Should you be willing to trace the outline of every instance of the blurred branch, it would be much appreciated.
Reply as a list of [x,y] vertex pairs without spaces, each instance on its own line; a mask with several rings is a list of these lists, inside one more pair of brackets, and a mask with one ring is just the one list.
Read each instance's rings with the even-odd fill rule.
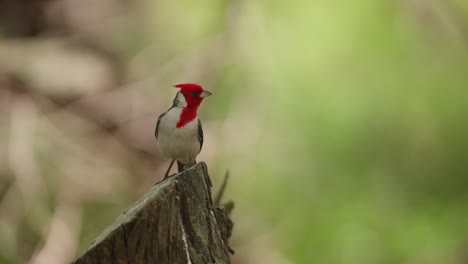
[[224,193],[227,183],[227,181],[229,177],[229,171],[226,171],[224,179],[222,184],[220,188],[220,189],[215,197],[214,203],[216,206],[220,204],[221,199]]
[[468,44],[468,29],[467,18],[462,9],[456,1],[446,0],[448,1],[422,0],[410,0],[403,3],[409,3],[410,8],[419,20],[421,24],[425,26],[427,30],[438,33],[439,38],[442,33],[444,38],[448,37],[457,40],[463,44],[462,47],[466,52],[466,44]]
[[0,190],[0,205],[3,200],[3,199],[14,182],[14,178],[11,177],[10,179],[9,177],[5,179],[1,179]]
[[[0,73],[5,72],[6,78],[12,84],[1,87],[31,98],[41,111],[46,114],[46,118],[53,118],[65,113],[77,118],[83,118],[92,122],[104,132],[111,134],[117,138],[122,144],[146,157],[154,160],[156,152],[152,144],[153,140],[152,133],[148,133],[149,137],[142,137],[140,131],[153,131],[156,114],[152,113],[154,103],[138,89],[127,89],[133,85],[122,86],[121,74],[121,64],[110,55],[96,48],[92,48],[85,44],[58,38],[43,38],[33,42],[26,40],[6,41],[0,44]],[[54,118],[55,123],[62,127],[69,127],[66,120]],[[151,112],[151,115],[141,115],[142,111]],[[139,129],[129,130],[138,124]],[[135,116],[135,112],[140,116]]]
[[90,248],[78,259],[74,262],[75,264],[98,263],[196,263],[230,263],[229,254],[231,250],[227,244],[232,228],[232,223],[222,207],[213,207],[211,195],[211,181],[208,175],[206,164],[202,162],[195,166],[162,182],[157,184],[138,201],[128,209],[94,241]]
[[[224,179],[219,191],[218,192],[215,197],[214,204],[215,206],[219,206],[221,202],[221,200],[224,194],[225,189],[227,185],[227,183],[229,176],[229,171],[226,171]],[[228,215],[231,213],[234,207],[234,203],[233,201],[229,201],[223,204],[223,205]]]

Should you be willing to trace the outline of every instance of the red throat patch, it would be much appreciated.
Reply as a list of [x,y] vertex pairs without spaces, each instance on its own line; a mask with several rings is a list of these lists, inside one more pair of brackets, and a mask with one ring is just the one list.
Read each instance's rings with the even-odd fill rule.
[[178,123],[176,125],[177,128],[179,128],[183,127],[188,123],[194,120],[197,116],[197,111],[198,105],[196,108],[186,107],[182,109]]

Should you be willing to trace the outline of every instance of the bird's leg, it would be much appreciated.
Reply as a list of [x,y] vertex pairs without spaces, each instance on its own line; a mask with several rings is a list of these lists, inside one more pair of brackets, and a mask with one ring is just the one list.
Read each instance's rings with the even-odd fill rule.
[[169,173],[172,167],[174,162],[176,161],[174,160],[172,160],[169,166],[169,167],[166,172],[164,176],[163,180],[167,179],[169,177]]

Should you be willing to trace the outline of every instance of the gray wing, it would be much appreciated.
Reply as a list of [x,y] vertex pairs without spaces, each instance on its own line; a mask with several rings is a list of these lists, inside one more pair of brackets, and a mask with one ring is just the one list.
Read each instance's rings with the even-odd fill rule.
[[204,138],[202,126],[200,119],[198,119],[198,138],[200,145],[200,151],[201,151],[203,144]]
[[161,114],[158,118],[158,119],[155,130],[155,135],[156,139],[158,139],[159,129],[160,122],[162,118],[166,115],[167,112],[165,112]]

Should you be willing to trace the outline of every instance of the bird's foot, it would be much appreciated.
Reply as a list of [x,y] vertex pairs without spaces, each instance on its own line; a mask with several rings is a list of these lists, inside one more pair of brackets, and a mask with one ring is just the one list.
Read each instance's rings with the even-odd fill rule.
[[171,177],[175,176],[177,173],[174,173],[170,175],[165,175],[163,179],[162,180],[155,183],[154,185],[156,185],[162,182]]

